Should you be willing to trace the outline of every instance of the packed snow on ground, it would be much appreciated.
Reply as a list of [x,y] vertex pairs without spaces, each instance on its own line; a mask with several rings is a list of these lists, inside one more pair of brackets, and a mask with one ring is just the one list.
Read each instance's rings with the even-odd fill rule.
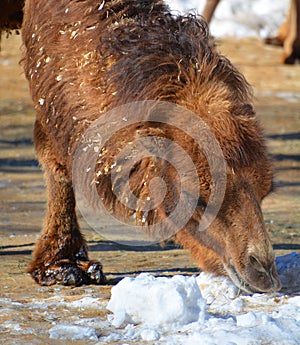
[[107,307],[113,314],[109,319],[115,330],[107,337],[102,338],[102,342],[129,340],[151,341],[157,344],[225,344],[276,344],[280,345],[295,344],[300,344],[300,298],[299,294],[300,254],[293,253],[277,258],[276,262],[284,288],[298,288],[298,294],[288,294],[280,293],[247,295],[240,292],[229,279],[202,272],[198,277],[175,276],[171,278],[160,277],[156,278],[149,274],[144,273],[135,278],[126,278],[112,288],[112,295]]
[[199,345],[203,344],[208,345],[218,344],[229,345],[260,345],[264,344],[293,345],[300,344],[300,254],[292,253],[276,258],[276,263],[283,286],[283,291],[270,294],[258,294],[250,295],[241,293],[228,278],[215,276],[203,272],[197,276],[156,277],[147,273],[143,273],[134,278],[126,277],[113,287],[111,297],[108,303],[94,299],[95,304],[92,297],[85,297],[76,302],[70,302],[69,308],[101,308],[106,308],[110,311],[105,320],[95,318],[81,319],[71,322],[59,322],[49,329],[49,337],[55,339],[84,340],[91,344],[108,344],[112,342],[119,344],[134,344]]
[[[65,295],[59,286],[55,288],[56,293],[52,296],[41,300],[15,301],[8,298],[0,298],[0,314],[5,321],[0,325],[0,331],[6,334],[32,336],[37,334],[36,326],[29,324],[23,315],[31,315],[34,320],[38,317],[43,319],[40,331],[43,335],[48,334],[51,343],[69,343],[78,341],[90,345],[95,345],[115,343],[121,345],[129,344],[174,345],[234,345],[300,345],[300,253],[291,253],[276,259],[276,263],[283,287],[282,291],[274,293],[249,295],[240,292],[229,279],[202,272],[197,276],[156,277],[146,272],[134,278],[126,277],[112,288],[109,302],[101,296],[101,287],[87,287],[84,295],[73,299],[69,294]],[[61,317],[61,309],[68,310],[68,317]]]
[[[265,37],[269,35],[274,35],[279,25],[283,23],[288,9],[289,1],[277,0],[221,0],[216,10],[210,26],[212,34],[217,37],[227,36],[240,37],[247,37],[252,36]],[[206,0],[166,0],[166,1],[175,13],[187,12],[192,11],[201,14],[203,10]]]

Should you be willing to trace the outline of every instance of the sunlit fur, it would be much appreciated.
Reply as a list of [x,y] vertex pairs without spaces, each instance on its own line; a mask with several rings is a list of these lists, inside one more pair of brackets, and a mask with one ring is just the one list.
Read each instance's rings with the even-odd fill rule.
[[[251,104],[251,94],[249,86],[242,74],[223,56],[219,54],[203,20],[192,15],[173,17],[161,0],[81,1],[27,0],[25,7],[25,16],[22,34],[25,47],[23,63],[37,113],[35,129],[35,145],[40,162],[44,166],[47,185],[48,208],[43,231],[36,247],[29,271],[38,283],[49,285],[61,280],[65,283],[78,285],[83,282],[99,282],[103,280],[76,279],[76,275],[88,268],[78,267],[78,262],[89,262],[86,245],[78,227],[75,211],[75,202],[72,184],[72,166],[74,153],[85,129],[96,119],[110,109],[133,101],[158,100],[173,102],[194,112],[208,124],[221,146],[227,165],[227,185],[224,201],[216,219],[205,232],[196,230],[211,192],[212,182],[207,160],[192,138],[187,138],[180,130],[157,124],[133,125],[108,143],[96,173],[112,162],[120,147],[137,137],[155,135],[171,139],[183,147],[194,161],[198,174],[201,200],[188,224],[176,234],[175,240],[191,251],[192,256],[199,264],[200,268],[220,274],[228,274],[238,286],[249,292],[276,290],[280,285],[274,262],[274,256],[270,240],[264,225],[260,204],[272,187],[272,173],[261,131]],[[156,210],[147,214],[146,224],[152,224],[167,217],[178,201],[178,176],[172,167],[161,161],[147,157],[130,169],[131,187],[137,197],[144,198],[149,195],[148,187],[150,179],[159,175],[166,181],[167,190],[166,198]],[[97,174],[98,192],[104,198],[108,208],[113,209],[115,213],[130,216],[130,211],[117,200],[112,190],[111,172]],[[145,215],[137,212],[137,221]],[[73,279],[68,279],[70,269],[73,273]],[[120,175],[130,168],[125,166]]]

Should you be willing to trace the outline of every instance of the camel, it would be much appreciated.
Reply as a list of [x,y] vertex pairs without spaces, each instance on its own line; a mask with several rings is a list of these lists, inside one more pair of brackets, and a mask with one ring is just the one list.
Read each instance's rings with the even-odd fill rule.
[[[28,271],[38,284],[49,286],[56,283],[68,285],[105,284],[106,280],[101,263],[89,259],[87,244],[79,228],[76,212],[76,199],[73,168],[76,155],[87,130],[98,120],[110,122],[109,113],[125,105],[146,102],[169,104],[183,109],[181,121],[184,126],[186,111],[194,113],[204,126],[198,130],[209,129],[219,146],[221,154],[214,150],[204,153],[195,140],[181,129],[157,120],[151,121],[153,108],[148,108],[150,120],[132,123],[108,139],[92,170],[82,156],[82,181],[87,170],[92,171],[98,195],[112,213],[127,218],[135,212],[136,222],[142,223],[145,231],[163,220],[172,221],[170,215],[180,199],[180,177],[167,161],[148,154],[131,165],[123,162],[123,169],[119,170],[116,161],[119,149],[127,146],[138,138],[147,139],[155,137],[158,145],[166,139],[179,145],[194,164],[198,185],[188,186],[189,190],[198,190],[199,197],[191,215],[171,237],[190,252],[200,268],[218,275],[227,275],[241,289],[249,293],[277,291],[281,287],[275,264],[273,248],[263,220],[261,202],[272,190],[272,165],[267,153],[261,128],[251,102],[251,88],[244,77],[227,58],[218,53],[205,21],[193,15],[174,16],[162,0],[115,0],[57,1],[26,0],[22,30],[24,49],[22,62],[37,114],[34,131],[34,142],[37,155],[44,170],[47,189],[47,211],[41,235],[36,245]],[[142,200],[152,200],[149,186],[158,176],[165,181],[165,196],[146,213],[122,203],[113,189],[123,180],[129,179],[131,189],[137,200],[136,208]],[[225,187],[219,210],[206,229],[199,229],[215,185],[209,162],[224,161]]]

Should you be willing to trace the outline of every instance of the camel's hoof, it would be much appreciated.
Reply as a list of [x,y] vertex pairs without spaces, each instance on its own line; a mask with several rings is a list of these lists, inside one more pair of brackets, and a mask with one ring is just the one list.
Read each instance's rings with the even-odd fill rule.
[[59,271],[56,276],[56,282],[59,284],[70,286],[80,286],[83,284],[84,280],[84,272],[81,271],[77,266],[73,265],[70,265],[72,264],[60,267]]
[[96,285],[104,284],[107,282],[106,278],[102,270],[102,265],[98,262],[93,262],[89,267],[85,274],[87,275],[89,280],[88,284],[98,284]]
[[69,286],[80,286],[86,284],[96,284],[98,285],[107,283],[106,278],[102,270],[102,266],[99,262],[95,261],[85,261],[71,262],[67,260],[62,260],[54,265],[50,266],[44,269],[40,268],[35,269],[31,269],[30,272],[35,281],[41,285],[45,285],[47,286],[51,285],[58,284]]

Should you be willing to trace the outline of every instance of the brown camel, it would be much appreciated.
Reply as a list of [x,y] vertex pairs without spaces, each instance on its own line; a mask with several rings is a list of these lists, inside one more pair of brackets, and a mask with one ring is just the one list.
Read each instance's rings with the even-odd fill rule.
[[[75,210],[74,179],[73,173],[74,159],[88,128],[99,119],[104,123],[100,136],[104,133],[105,121],[109,122],[108,113],[121,106],[147,100],[175,104],[194,113],[206,125],[198,131],[209,129],[221,148],[221,154],[213,150],[206,156],[195,140],[179,128],[157,121],[134,123],[114,135],[107,141],[92,170],[99,197],[113,214],[128,217],[135,211],[136,221],[144,224],[145,230],[164,219],[171,220],[170,215],[180,199],[180,177],[166,160],[151,156],[142,157],[131,167],[126,160],[120,170],[116,161],[119,149],[128,146],[137,138],[147,139],[155,136],[159,142],[167,139],[178,144],[191,159],[196,169],[199,199],[191,216],[174,235],[175,240],[187,248],[202,269],[223,275],[229,275],[236,285],[247,292],[279,290],[280,283],[274,262],[274,254],[269,236],[265,227],[260,205],[263,199],[272,189],[272,171],[259,124],[251,103],[251,91],[243,75],[223,56],[218,53],[203,20],[194,16],[173,16],[163,1],[155,0],[56,1],[27,0],[25,4],[22,35],[25,48],[23,62],[37,114],[34,133],[34,141],[37,154],[44,169],[47,186],[48,206],[43,229],[35,249],[29,270],[35,281],[42,285],[56,284],[79,285],[86,283],[106,283],[100,262],[89,260],[87,245],[79,229]],[[113,189],[128,177],[133,195],[139,200],[152,200],[149,186],[154,178],[161,177],[165,182],[166,193],[163,200],[146,213],[126,206],[117,196]],[[216,183],[210,170],[209,160],[216,161],[223,158],[225,163],[225,188],[219,211],[206,229],[198,230]],[[82,162],[82,180],[90,169],[88,160]],[[149,120],[153,114],[153,109],[149,109]],[[185,111],[181,120],[185,124]],[[196,187],[191,185],[189,191]]]

